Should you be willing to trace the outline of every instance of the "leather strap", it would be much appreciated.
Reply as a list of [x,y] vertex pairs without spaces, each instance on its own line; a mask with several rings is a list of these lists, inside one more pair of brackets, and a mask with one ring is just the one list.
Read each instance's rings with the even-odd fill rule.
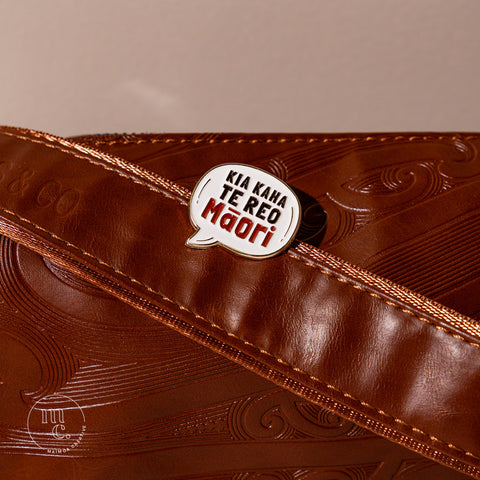
[[278,384],[388,438],[447,465],[480,478],[480,416],[477,397],[480,390],[480,326],[471,319],[306,244],[296,243],[285,253],[272,259],[257,261],[239,257],[219,247],[198,251],[185,246],[185,240],[193,233],[188,214],[189,191],[123,160],[57,137],[32,131],[5,127],[0,129],[0,232],[52,260],[175,329]]

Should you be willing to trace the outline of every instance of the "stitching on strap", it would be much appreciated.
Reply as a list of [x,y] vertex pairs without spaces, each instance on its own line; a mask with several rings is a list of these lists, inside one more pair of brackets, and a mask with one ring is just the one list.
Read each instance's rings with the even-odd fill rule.
[[[480,460],[475,454],[448,443],[413,426],[408,423],[381,410],[353,396],[293,365],[269,352],[225,329],[221,326],[208,320],[189,309],[134,278],[117,269],[93,255],[89,253],[29,220],[20,216],[11,210],[0,208],[3,211],[39,230],[58,241],[71,248],[92,259],[97,263],[120,275],[134,283],[138,284],[153,294],[174,305],[181,310],[186,312],[201,320],[210,326],[235,339],[265,355],[273,359],[280,364],[289,368],[328,388],[382,416],[393,420],[397,423],[412,430],[412,432],[422,435],[451,449],[460,452],[477,460]],[[340,279],[333,274],[328,272],[329,276]],[[339,280],[343,282],[348,283],[343,279]]]
[[[347,398],[387,418],[393,419],[397,423],[409,428],[415,433],[425,436],[431,440],[443,444],[448,448],[460,452],[477,460],[480,458],[473,453],[441,440],[411,425],[406,422],[368,404],[343,391],[296,367],[265,350],[239,337],[233,333],[195,313],[145,284],[131,277],[91,254],[38,225],[8,209],[0,209],[5,212],[45,233],[49,236],[93,259],[99,264],[104,266],[135,283],[140,285],[153,294],[174,305],[181,310],[185,311],[227,335],[255,349],[264,355],[268,356],[283,365],[338,393]],[[335,275],[319,266],[306,262],[289,252],[290,256],[310,267],[364,292],[412,316],[430,324],[450,335],[478,348],[480,345],[471,342],[423,318],[419,317],[411,311],[402,308],[378,295]],[[139,181],[115,169],[108,167],[102,163],[93,161],[85,156],[78,155],[57,145],[48,144],[44,142],[8,132],[0,132],[5,135],[18,138],[36,143],[64,152],[113,172],[177,202],[182,204],[180,200],[168,194],[162,190],[158,190],[145,183]],[[425,137],[408,137],[409,142],[413,139],[421,139]],[[453,139],[457,137],[435,137],[439,139],[448,138]],[[365,138],[375,140],[372,136]],[[395,141],[397,138],[408,139],[402,137],[395,137]]]
[[466,343],[477,348],[480,348],[480,344],[473,342],[462,336],[446,328],[441,326],[430,320],[417,314],[411,310],[394,303],[375,293],[370,291],[365,288],[353,283],[348,280],[338,276],[327,270],[317,265],[307,262],[289,250],[286,254],[307,266],[318,270],[342,283],[344,283],[356,289],[366,293],[372,297],[380,300],[384,303],[394,308],[415,318],[432,326],[438,330],[442,331],[455,338],[461,340]]
[[[397,135],[395,136],[380,136],[333,137],[319,138],[314,137],[270,138],[248,138],[244,139],[240,138],[187,138],[165,137],[156,138],[154,137],[132,139],[124,138],[120,138],[113,140],[95,140],[95,138],[80,137],[78,141],[96,145],[135,144],[178,143],[183,144],[190,143],[194,144],[205,143],[211,144],[218,143],[225,143],[249,144],[264,143],[268,144],[275,143],[305,143],[309,144],[316,143],[335,143],[348,142],[353,143],[358,141],[363,142],[412,141],[420,140],[424,141],[433,140],[455,140],[458,136],[440,135],[410,135]],[[476,135],[471,135],[463,138],[470,140],[480,138]]]
[[[296,372],[299,373],[358,404],[369,409],[382,416],[393,420],[399,424],[409,428],[413,432],[422,435],[451,449],[460,452],[477,460],[480,460],[480,458],[471,452],[465,450],[446,442],[415,427],[406,422],[383,411],[351,395],[295,366],[284,360],[250,342],[245,340],[233,333],[228,331],[221,326],[202,317],[186,307],[167,297],[143,283],[108,264],[89,253],[29,220],[20,216],[11,210],[0,208],[3,211],[39,230],[56,240],[90,258],[100,265],[104,266],[134,283],[138,284],[153,294],[174,305],[181,310],[186,312],[201,320],[210,326],[254,349]],[[327,274],[343,282],[347,283],[345,279],[340,279],[330,272]]]
[[0,134],[32,142],[33,143],[39,144],[52,149],[57,150],[88,162],[94,165],[102,167],[106,170],[114,172],[121,176],[130,180],[135,183],[143,186],[152,191],[163,195],[168,198],[172,199],[183,205],[188,205],[187,203],[177,198],[161,189],[155,188],[148,184],[149,183],[142,182],[116,169],[109,167],[103,163],[92,160],[91,158],[85,155],[80,155],[75,153],[70,150],[60,147],[59,145],[47,143],[45,141],[33,139],[29,137],[2,131]]
[[[305,261],[290,251],[287,252],[289,256],[309,267],[319,271],[329,276],[358,290],[360,290],[390,306],[430,325],[441,331],[474,347],[480,348],[480,344],[472,341],[446,328],[439,325],[424,317],[418,315],[412,311],[402,307],[386,299],[381,296],[336,275],[318,265]],[[0,132],[2,134],[39,144],[74,156],[82,160],[85,160],[92,164],[113,172],[151,190],[184,205],[188,204],[162,190],[153,188],[148,184],[140,181],[113,168],[107,166],[101,162],[97,162],[86,156],[76,154],[70,150],[63,148],[56,144],[50,144],[45,142],[45,140],[37,140],[21,135],[8,132]],[[397,136],[393,139],[407,139],[411,141],[415,139],[434,138],[432,137],[409,136],[411,137]],[[32,131],[30,133],[42,139],[42,134],[38,132]],[[442,139],[447,138],[454,139],[458,137],[439,136],[435,138]],[[364,137],[368,140],[375,140],[375,137]],[[154,290],[150,289],[153,293],[160,294]],[[89,254],[79,249],[82,253]],[[72,148],[76,147],[73,143]],[[107,263],[103,265],[109,266]]]

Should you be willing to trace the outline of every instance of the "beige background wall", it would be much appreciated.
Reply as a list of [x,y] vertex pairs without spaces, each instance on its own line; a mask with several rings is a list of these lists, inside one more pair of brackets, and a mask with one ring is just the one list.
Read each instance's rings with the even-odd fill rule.
[[62,135],[97,132],[152,131],[303,131],[480,130],[480,0],[219,0],[0,0],[0,122],[50,131]]

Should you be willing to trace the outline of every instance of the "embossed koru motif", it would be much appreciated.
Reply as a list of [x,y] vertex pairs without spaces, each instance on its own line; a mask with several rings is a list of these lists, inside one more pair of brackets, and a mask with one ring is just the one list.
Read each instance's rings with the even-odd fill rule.
[[249,396],[233,403],[228,414],[228,426],[234,438],[241,440],[258,440],[275,439],[279,440],[304,439],[329,439],[335,437],[371,437],[375,435],[319,406],[303,401],[298,397],[284,390],[279,389],[255,396]]
[[[338,162],[336,172],[337,178],[329,178],[329,187],[325,189],[325,207],[328,211],[330,224],[334,223],[336,228],[328,233],[327,245],[333,245],[352,233],[371,223],[396,214],[411,207],[416,207],[433,198],[465,184],[479,179],[480,167],[475,148],[467,142],[461,143],[457,142],[438,142],[438,158],[421,157],[421,149],[416,148],[415,153],[417,158],[413,160],[408,157],[408,149],[405,150],[405,160],[390,164],[388,147],[376,152],[370,152],[371,158],[362,160],[364,170],[360,172],[351,168],[342,168],[345,162]],[[332,221],[333,217],[337,217],[336,222]]]

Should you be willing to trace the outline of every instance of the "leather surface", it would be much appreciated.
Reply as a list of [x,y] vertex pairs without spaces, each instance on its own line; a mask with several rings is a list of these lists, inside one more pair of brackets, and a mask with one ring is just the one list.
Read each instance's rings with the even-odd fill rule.
[[[412,316],[387,304],[378,305],[378,300],[361,291],[353,308],[343,312],[337,305],[332,320],[332,333],[324,338],[324,344],[320,346],[312,345],[310,358],[301,359],[302,352],[308,351],[308,345],[300,345],[298,351],[288,339],[297,336],[296,340],[302,342],[297,332],[306,327],[304,323],[295,323],[294,315],[288,318],[282,318],[282,313],[293,306],[281,304],[277,311],[269,305],[274,302],[266,300],[261,287],[265,284],[270,287],[270,279],[280,272],[283,278],[293,278],[302,286],[301,291],[305,292],[306,285],[320,285],[319,277],[312,277],[311,268],[289,257],[288,261],[262,272],[263,265],[257,263],[253,270],[228,253],[216,248],[209,252],[193,252],[204,256],[200,263],[174,256],[171,260],[172,264],[154,277],[147,278],[142,275],[155,275],[147,262],[156,252],[151,240],[158,240],[160,234],[154,234],[150,213],[146,213],[144,219],[136,224],[132,223],[132,218],[140,218],[138,210],[128,213],[128,204],[131,197],[136,199],[135,207],[145,205],[151,208],[154,203],[141,195],[139,183],[134,185],[130,194],[127,187],[115,185],[111,178],[103,177],[97,173],[90,177],[82,172],[87,178],[84,184],[79,177],[72,174],[75,170],[74,160],[50,163],[47,154],[40,153],[44,164],[40,176],[44,183],[36,184],[27,181],[35,176],[24,172],[34,165],[25,163],[27,157],[19,157],[19,175],[5,178],[7,195],[3,197],[6,206],[26,215],[33,221],[40,223],[71,241],[84,241],[83,248],[90,247],[102,260],[108,258],[109,252],[99,252],[106,255],[102,257],[97,249],[102,246],[102,241],[111,242],[114,231],[117,244],[119,237],[125,243],[139,236],[138,232],[142,232],[142,245],[130,245],[128,249],[114,251],[115,258],[108,262],[123,270],[131,269],[132,275],[139,274],[143,282],[153,285],[157,282],[169,280],[173,285],[162,284],[163,290],[170,288],[173,296],[182,300],[196,311],[202,311],[201,301],[206,303],[204,316],[212,317],[212,304],[218,310],[222,304],[230,306],[230,310],[241,309],[243,300],[251,309],[252,295],[246,299],[245,289],[254,284],[255,301],[268,306],[255,314],[244,307],[245,314],[241,318],[243,323],[236,332],[243,338],[252,338],[258,344],[264,342],[291,357],[296,365],[317,361],[317,349],[323,353],[322,374],[329,374],[336,386],[343,381],[349,387],[365,387],[359,392],[362,399],[367,399],[373,384],[378,386],[378,391],[372,393],[375,401],[384,399],[388,389],[392,397],[388,400],[389,414],[396,408],[404,409],[404,413],[418,421],[431,422],[427,426],[439,429],[444,438],[458,439],[465,445],[475,445],[475,426],[478,418],[475,406],[467,403],[475,390],[475,385],[471,380],[478,370],[475,365],[478,355],[475,338],[470,338],[461,327],[455,328],[455,337],[424,322],[417,321],[409,332],[405,327],[411,324]],[[257,142],[222,142],[226,137],[189,137],[190,141],[182,143],[180,139],[168,142],[169,137],[117,137],[99,138],[95,140],[100,148],[112,150],[126,158],[136,161],[151,171],[156,171],[187,186],[191,186],[195,179],[214,164],[229,161],[240,161],[271,169],[280,176],[284,176],[290,184],[302,191],[306,214],[303,231],[304,239],[318,245],[323,235],[322,247],[342,255],[345,259],[355,261],[381,273],[381,268],[389,268],[392,276],[404,274],[407,278],[403,283],[409,286],[409,281],[420,283],[418,290],[437,298],[471,316],[476,315],[478,296],[467,292],[476,292],[476,269],[474,240],[478,225],[475,221],[475,211],[478,205],[478,198],[475,194],[479,187],[475,183],[475,172],[478,167],[473,144],[474,138],[460,143],[470,145],[470,158],[459,146],[459,140],[446,136],[442,139],[433,138],[430,142],[420,137],[417,141],[405,138],[386,140],[348,140],[346,146],[339,141],[323,142],[296,142],[294,137],[283,143],[279,137],[273,142],[259,141],[260,137],[250,137]],[[415,462],[416,454],[411,453],[405,454],[403,448],[387,443],[389,449],[375,467],[361,469],[359,463],[343,467],[338,466],[345,458],[344,450],[337,451],[336,470],[353,478],[370,478],[376,471],[379,478],[391,478],[395,473],[403,475],[429,475],[435,469],[435,479],[444,474],[453,479],[457,474],[432,465],[429,461]],[[37,213],[38,207],[49,209],[55,208],[65,215],[63,203],[56,202],[57,188],[45,187],[43,196],[38,194],[38,188],[50,181],[47,172],[54,173],[54,180],[62,183],[64,191],[81,186],[92,203],[81,203],[74,216],[67,220],[54,216],[52,224],[51,213]],[[212,478],[213,472],[218,472],[219,478],[231,478],[235,474],[245,474],[247,479],[259,472],[263,475],[289,475],[293,478],[325,478],[332,473],[325,470],[325,457],[313,471],[289,468],[265,470],[265,465],[257,471],[251,469],[220,471],[217,466],[202,478]],[[214,299],[209,300],[209,290],[201,290],[202,280],[198,276],[210,271],[209,286],[230,283],[225,275],[231,273],[233,267],[237,284],[231,286],[232,291],[220,292],[231,300],[233,291],[239,300],[232,306],[232,301],[215,304]],[[418,252],[413,266],[419,272],[425,272],[435,255],[446,264],[443,271],[430,268],[430,276],[422,283],[412,274],[410,279],[405,271],[410,272],[408,261],[412,262],[411,258],[401,259],[401,246],[404,242],[409,244],[414,252]],[[329,299],[350,298],[350,304],[356,301],[347,285],[335,285],[336,280],[328,276],[324,280],[327,286],[318,293],[308,290],[308,298],[324,297],[330,288],[334,290]],[[305,425],[298,427],[298,412],[305,418],[303,407],[296,408],[303,404],[315,412],[306,418],[323,418],[317,422],[323,427],[325,414],[317,413],[319,408],[277,389],[278,398],[287,395],[286,405],[293,402],[298,431],[305,433]],[[279,419],[286,424],[292,421],[284,411],[293,411],[276,399],[273,412],[263,420],[267,425],[266,430],[273,431],[273,419],[269,428],[269,418]],[[368,433],[369,439],[358,451],[378,454],[382,450],[377,444],[384,441]],[[76,304],[79,313],[97,305],[98,299],[85,301],[77,300],[71,302],[72,298],[63,307],[67,312]],[[75,237],[75,225],[88,223],[100,238],[91,238],[82,231],[83,239]],[[321,231],[321,222],[315,223],[315,219],[323,215],[317,204],[318,199],[327,212],[328,220],[326,233]],[[289,440],[303,438],[310,446],[312,438],[297,432],[293,436],[288,434],[277,435],[276,440]],[[275,324],[270,324],[259,331],[259,317],[265,323],[271,318],[282,321],[281,330],[275,333]],[[299,449],[295,449],[295,459],[288,460],[313,468],[313,460],[309,457],[297,458]],[[349,339],[359,339],[356,350],[349,345],[343,345],[341,351],[328,352]],[[111,204],[101,205],[100,190],[116,207],[114,215],[106,217],[105,212],[113,212]],[[178,216],[182,236],[191,229],[184,217]],[[27,194],[29,188],[37,193],[37,205],[33,208]],[[302,321],[309,316],[304,311],[300,316],[298,305],[305,307],[304,302],[299,302],[292,307]],[[276,443],[271,449],[279,457],[277,465],[282,465],[281,460],[284,456]],[[178,343],[180,351],[188,351],[189,347],[184,347],[180,340],[168,340],[167,344],[172,345]],[[444,328],[441,317],[434,315],[428,320]],[[220,320],[231,319],[234,311],[222,311]],[[435,245],[439,229],[442,233],[443,249]],[[126,202],[120,205],[118,196],[114,196],[115,191],[126,195]],[[85,351],[76,359],[88,357],[91,350],[86,342]],[[162,474],[175,478],[175,465]],[[402,365],[405,377],[391,379],[398,376],[397,365]],[[350,365],[349,371],[337,372],[337,365]],[[457,260],[448,262],[448,244],[455,253],[450,255]],[[430,254],[422,256],[422,244],[429,246]],[[55,274],[65,281],[65,275],[71,275],[57,269]],[[133,224],[135,228],[131,231],[124,232],[118,229],[119,224],[123,229]],[[253,379],[268,383],[249,373],[248,382],[255,383]],[[462,240],[465,235],[471,240],[455,245],[456,237]],[[35,254],[25,251],[25,255],[33,256],[25,265],[33,264]],[[35,283],[35,291],[52,279]],[[137,355],[142,348],[137,346],[130,351],[130,355]],[[75,196],[63,198],[67,205],[73,203]],[[294,290],[287,285],[288,299],[292,299]],[[352,325],[355,320],[355,326],[346,334],[340,330]],[[132,309],[120,318],[134,318]],[[456,269],[463,262],[468,265],[470,270]],[[61,170],[68,162],[69,178]],[[441,187],[431,187],[439,178],[443,182]],[[24,195],[15,195],[17,182]],[[383,323],[371,323],[371,319],[378,316]],[[319,306],[307,304],[308,311],[313,311]],[[285,333],[290,331],[291,335],[286,337],[287,344],[282,344]],[[319,315],[323,320],[328,319],[328,311]],[[173,219],[165,223],[170,227],[175,227]],[[426,290],[433,284],[437,290],[432,292]],[[455,195],[455,202],[449,202],[447,197]],[[390,328],[391,338],[389,342],[386,325]],[[35,169],[38,165],[39,155],[35,155]],[[415,155],[420,159],[415,163],[410,157]],[[83,340],[89,336],[75,332]],[[51,392],[57,391],[61,382],[56,384]],[[431,175],[433,179],[423,178],[421,174]],[[452,429],[453,417],[458,430]],[[378,346],[372,349],[372,337]],[[384,460],[395,457],[397,463]],[[47,337],[60,335],[51,331]],[[139,264],[129,265],[133,258]],[[254,323],[248,328],[248,317]],[[436,379],[429,385],[425,385],[429,379]],[[382,357],[380,349],[384,349],[387,353]],[[182,281],[176,279],[175,274],[181,275]],[[185,263],[192,269],[184,271]],[[418,346],[413,340],[420,336]],[[210,353],[217,362],[220,357]],[[335,266],[330,266],[330,271],[335,273]],[[307,455],[307,449],[302,449],[302,455]],[[407,167],[401,163],[408,158]],[[222,268],[218,266],[218,262],[225,262]],[[402,338],[409,341],[402,346]],[[470,411],[465,410],[465,405],[470,405]],[[88,192],[86,186],[90,182],[91,188]],[[401,268],[402,262],[406,264],[405,270]],[[448,289],[450,297],[443,295]],[[394,357],[395,349],[399,350],[398,355]],[[228,366],[232,365],[229,361],[223,360]],[[38,266],[31,271],[39,272]],[[444,419],[451,421],[445,426]],[[193,138],[201,140],[194,144]],[[452,285],[456,295],[451,294]],[[350,194],[350,209],[347,201]],[[253,283],[252,278],[262,283]],[[392,328],[396,321],[399,327]],[[93,288],[85,284],[84,289]],[[426,362],[418,364],[420,358]],[[230,408],[234,403],[230,397]],[[298,264],[301,268],[292,270]],[[78,282],[73,289],[79,289]],[[458,379],[460,369],[463,375]],[[357,244],[352,238],[358,237]],[[14,152],[19,152],[17,144]],[[453,176],[451,165],[455,167]],[[451,224],[459,228],[449,228]],[[75,376],[70,382],[75,384]],[[435,205],[424,206],[430,202]],[[161,247],[162,241],[155,245]],[[329,362],[333,364],[328,371]],[[461,398],[462,390],[466,396]],[[365,199],[362,206],[362,194]],[[110,222],[116,219],[116,225]],[[52,273],[52,264],[48,269]],[[258,458],[258,454],[249,459]],[[392,258],[399,258],[395,263]],[[418,356],[412,355],[417,350]],[[333,442],[338,447],[339,441]],[[223,271],[227,265],[228,272]],[[434,478],[426,476],[417,478]],[[347,292],[342,294],[343,287]],[[69,369],[76,371],[75,366]],[[76,182],[69,184],[67,180]],[[258,400],[252,403],[258,405]],[[357,472],[351,473],[352,468]],[[332,458],[330,452],[327,457]],[[71,345],[68,349],[71,354]]]

